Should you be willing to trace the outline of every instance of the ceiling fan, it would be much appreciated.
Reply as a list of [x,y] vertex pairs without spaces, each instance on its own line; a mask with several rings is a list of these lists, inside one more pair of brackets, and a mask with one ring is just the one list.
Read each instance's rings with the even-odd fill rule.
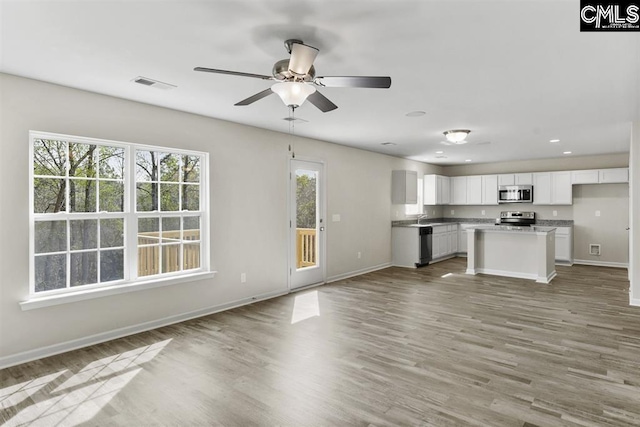
[[316,72],[313,63],[319,52],[317,48],[305,44],[299,39],[290,39],[285,41],[285,47],[290,54],[290,58],[281,60],[274,64],[271,76],[224,70],[200,67],[196,67],[193,71],[198,71],[247,77],[276,81],[272,86],[235,104],[237,106],[249,105],[273,93],[277,93],[286,105],[293,108],[297,108],[307,99],[315,106],[323,112],[332,111],[338,107],[321,93],[317,91],[316,87],[350,87],[373,88],[389,88],[391,84],[391,77],[359,76],[332,76],[316,77]]

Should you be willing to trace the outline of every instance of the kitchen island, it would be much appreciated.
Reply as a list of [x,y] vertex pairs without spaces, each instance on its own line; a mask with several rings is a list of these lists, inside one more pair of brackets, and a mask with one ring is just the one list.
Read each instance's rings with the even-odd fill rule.
[[524,227],[499,225],[497,226],[479,226],[467,229],[467,274],[486,274],[519,278],[532,279],[540,283],[549,283],[556,276],[555,263],[555,227]]

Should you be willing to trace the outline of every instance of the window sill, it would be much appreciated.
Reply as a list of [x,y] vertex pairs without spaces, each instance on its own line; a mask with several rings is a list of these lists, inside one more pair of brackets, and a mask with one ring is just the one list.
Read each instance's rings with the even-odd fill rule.
[[178,277],[158,278],[152,280],[89,290],[43,297],[34,297],[19,303],[23,311],[63,304],[86,300],[107,296],[116,295],[136,291],[150,289],[172,285],[213,278],[217,272],[213,271],[211,272],[201,272]]

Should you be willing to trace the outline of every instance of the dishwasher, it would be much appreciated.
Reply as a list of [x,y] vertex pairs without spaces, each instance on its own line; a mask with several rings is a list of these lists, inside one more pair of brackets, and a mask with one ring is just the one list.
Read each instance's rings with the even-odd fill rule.
[[432,259],[432,237],[433,231],[432,227],[428,226],[419,227],[419,244],[420,250],[419,259],[419,263],[416,263],[416,267],[420,267],[428,265]]

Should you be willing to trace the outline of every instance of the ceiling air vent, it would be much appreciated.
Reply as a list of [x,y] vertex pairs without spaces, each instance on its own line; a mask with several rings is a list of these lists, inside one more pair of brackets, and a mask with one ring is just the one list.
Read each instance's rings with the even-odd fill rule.
[[177,87],[177,86],[148,78],[139,76],[131,80],[134,82],[146,86],[154,87],[154,88],[166,90],[172,89]]

